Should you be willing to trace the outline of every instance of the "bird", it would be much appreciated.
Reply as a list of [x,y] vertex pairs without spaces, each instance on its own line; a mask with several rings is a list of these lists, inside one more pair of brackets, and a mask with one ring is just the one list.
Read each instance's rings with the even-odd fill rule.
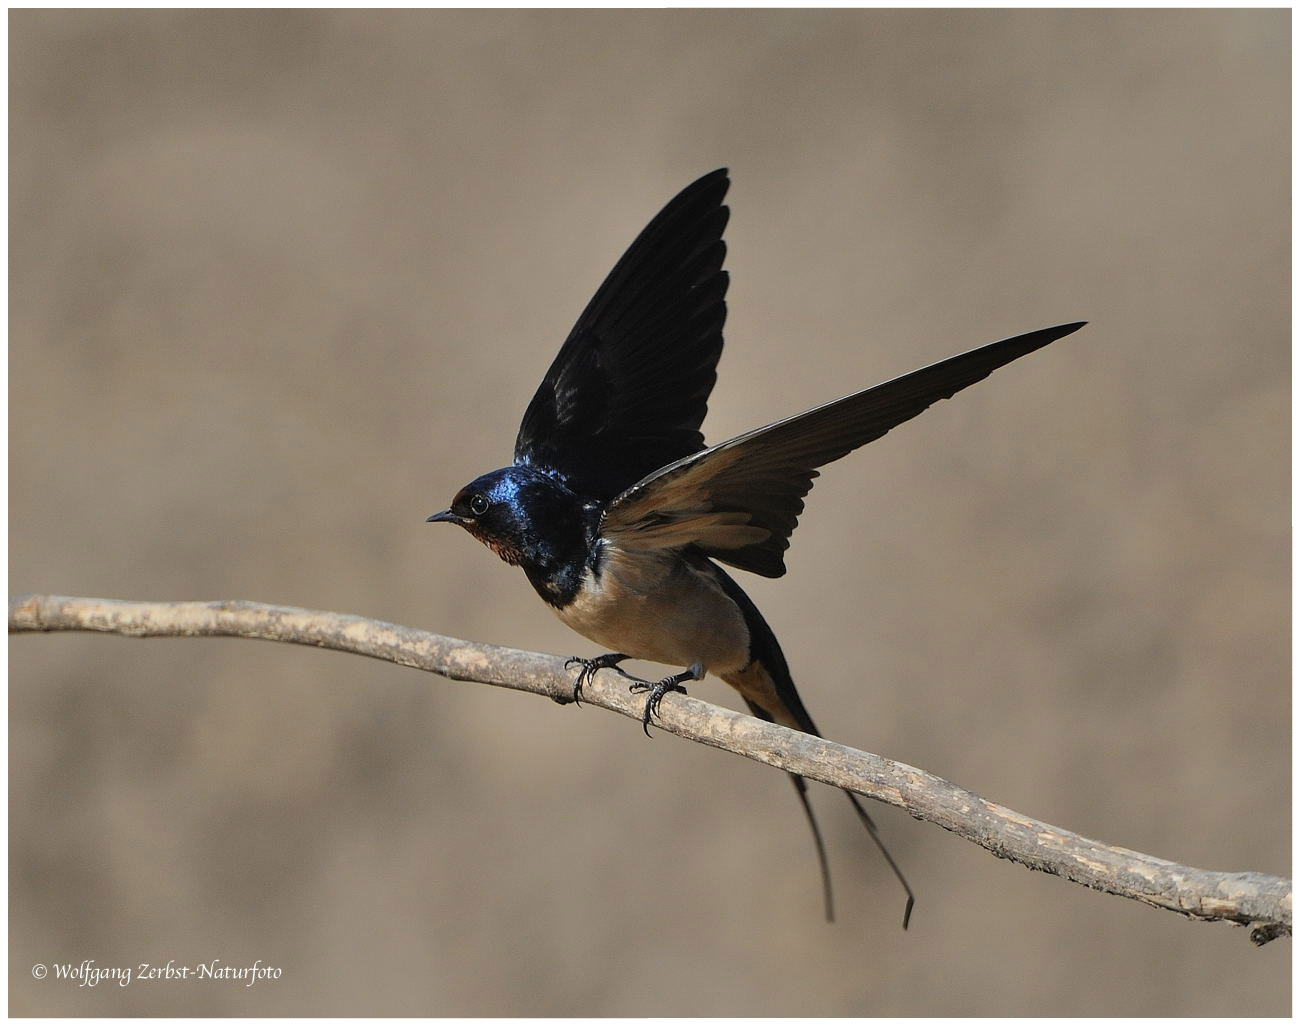
[[[599,669],[612,668],[647,696],[641,722],[646,734],[665,697],[711,672],[738,691],[752,715],[811,735],[822,736],[804,705],[776,636],[745,590],[719,564],[772,579],[785,575],[785,553],[818,471],[997,369],[1083,327],[1083,321],[1043,328],[989,344],[707,447],[701,430],[721,353],[729,276],[725,269],[728,168],[703,175],[676,195],[641,231],[584,308],[525,410],[509,466],[481,475],[456,492],[449,507],[426,518],[428,522],[457,524],[507,563],[519,566],[538,595],[568,627],[610,651],[596,657],[575,657],[574,703]],[[826,919],[835,919],[826,848],[802,776],[790,774],[817,848]],[[916,898],[857,795],[843,791],[907,894],[902,927],[907,928]],[[686,669],[654,681],[632,676],[619,665],[630,658]]]

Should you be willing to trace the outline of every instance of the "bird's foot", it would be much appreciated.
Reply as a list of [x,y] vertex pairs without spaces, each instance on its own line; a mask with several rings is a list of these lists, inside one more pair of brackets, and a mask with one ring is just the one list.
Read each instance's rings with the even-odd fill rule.
[[701,664],[697,662],[683,672],[666,677],[656,682],[635,679],[629,690],[633,693],[649,692],[642,718],[644,732],[650,737],[649,728],[652,715],[658,715],[660,704],[665,695],[671,692],[687,693],[683,685],[686,681],[703,679],[705,672]]
[[575,680],[572,696],[575,705],[580,704],[583,689],[594,677],[595,673],[602,669],[611,668],[629,679],[638,680],[619,668],[617,664],[631,657],[621,653],[609,653],[592,658],[573,657],[565,661],[565,669],[577,664],[581,668]]

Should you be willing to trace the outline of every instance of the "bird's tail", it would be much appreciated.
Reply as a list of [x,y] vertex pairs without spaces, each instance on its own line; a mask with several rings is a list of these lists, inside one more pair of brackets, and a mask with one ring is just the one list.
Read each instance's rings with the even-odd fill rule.
[[[791,677],[784,656],[772,631],[747,595],[719,568],[718,572],[725,588],[741,607],[750,633],[751,663],[742,670],[721,677],[740,692],[752,713],[758,718],[822,737],[801,699]],[[790,773],[791,778],[805,812],[815,841],[823,883],[826,917],[829,922],[834,920],[832,885],[824,842],[807,793],[806,781],[799,774]],[[914,895],[906,879],[880,836],[878,828],[855,793],[843,788],[858,817],[871,836],[907,894],[903,925],[907,929],[914,902]]]
[[[815,842],[823,884],[825,912],[827,921],[834,922],[833,893],[829,867],[824,842],[807,793],[807,784],[803,777],[794,773],[789,774],[807,818]],[[914,903],[914,895],[900,868],[880,836],[879,829],[855,793],[843,788],[859,819],[865,827],[907,894],[902,928],[907,929]],[[747,697],[746,703],[755,717],[770,722],[780,722],[776,717]],[[821,737],[809,720],[805,726],[789,723],[782,723],[816,736]]]
[[[818,856],[823,886],[825,913],[828,922],[834,922],[834,910],[833,893],[828,860],[823,839],[808,796],[806,781],[801,775],[788,773],[795,788],[805,813],[813,835]],[[764,709],[746,697],[746,703],[754,716],[769,722],[775,722],[774,718]]]

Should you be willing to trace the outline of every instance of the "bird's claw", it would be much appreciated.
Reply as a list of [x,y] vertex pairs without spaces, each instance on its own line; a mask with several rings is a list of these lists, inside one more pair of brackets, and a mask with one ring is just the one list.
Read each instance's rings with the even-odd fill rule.
[[581,667],[574,683],[572,694],[574,705],[580,705],[583,688],[594,678],[595,673],[602,669],[612,668],[624,676],[628,676],[617,664],[630,657],[621,653],[608,653],[593,658],[575,657],[567,659],[564,665],[566,669],[576,664]]
[[630,681],[629,691],[633,694],[649,693],[642,717],[643,731],[650,737],[649,727],[653,716],[659,715],[660,704],[665,696],[672,692],[687,693],[683,685],[686,681],[703,679],[705,672],[701,664],[696,663],[684,671],[653,682],[632,675],[623,670],[618,664],[631,657],[621,653],[610,653],[594,657],[572,657],[566,660],[564,665],[566,669],[575,666],[580,667],[573,686],[572,699],[575,704],[580,704],[584,687],[591,682],[597,672],[602,669],[612,669]]
[[683,672],[664,678],[657,682],[635,680],[629,689],[631,693],[637,694],[645,692],[649,693],[642,717],[643,731],[650,738],[649,728],[652,716],[659,716],[659,707],[664,697],[671,692],[687,694],[686,689],[683,685],[685,681],[703,679],[705,669],[697,662]]

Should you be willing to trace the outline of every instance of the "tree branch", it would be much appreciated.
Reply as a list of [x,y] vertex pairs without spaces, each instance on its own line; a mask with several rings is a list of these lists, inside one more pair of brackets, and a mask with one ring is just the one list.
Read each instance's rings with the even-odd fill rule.
[[[657,723],[666,731],[902,808],[916,818],[934,823],[1006,859],[1099,890],[1203,920],[1220,920],[1250,927],[1250,939],[1258,945],[1291,933],[1292,884],[1288,879],[1257,873],[1227,873],[1188,867],[1099,842],[1029,818],[921,770],[677,694],[668,695]],[[133,636],[234,636],[309,645],[374,657],[462,681],[476,682],[544,695],[561,704],[572,701],[573,673],[560,657],[459,640],[408,627],[347,615],[240,601],[208,602],[142,602],[25,594],[10,598],[9,633],[69,630],[109,632]],[[584,691],[585,702],[640,720],[644,700],[630,695],[621,676],[603,670]]]

